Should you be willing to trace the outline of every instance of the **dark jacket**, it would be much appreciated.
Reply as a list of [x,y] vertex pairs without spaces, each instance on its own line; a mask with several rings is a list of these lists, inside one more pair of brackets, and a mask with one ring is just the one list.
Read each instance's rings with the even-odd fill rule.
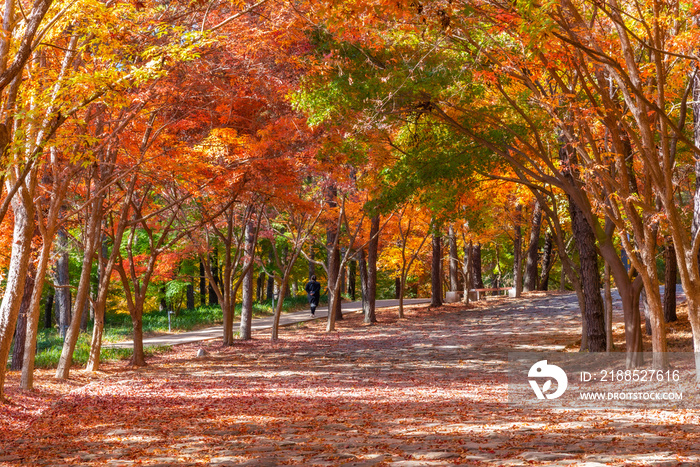
[[314,280],[308,282],[305,286],[305,290],[308,294],[309,303],[311,304],[318,305],[320,300],[321,284],[317,281],[312,281]]

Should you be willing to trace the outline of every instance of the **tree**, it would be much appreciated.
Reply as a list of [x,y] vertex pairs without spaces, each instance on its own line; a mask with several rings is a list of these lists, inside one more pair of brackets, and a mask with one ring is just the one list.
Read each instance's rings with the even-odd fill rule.
[[250,218],[245,225],[245,242],[244,246],[246,267],[242,275],[242,306],[240,326],[240,337],[243,341],[251,339],[252,325],[252,313],[253,291],[252,266],[254,262],[255,246],[257,242],[257,238],[259,227]]
[[436,227],[433,223],[432,243],[431,268],[431,306],[436,307],[442,306],[442,276],[441,272],[442,250],[441,239],[443,238],[435,231]]
[[[305,244],[312,234],[317,222],[323,213],[323,206],[314,214],[310,209],[309,203],[302,203],[300,199],[293,207],[284,213],[276,209],[266,216],[268,230],[273,232],[276,238],[271,243],[276,269],[272,274],[278,284],[280,291],[274,313],[271,340],[277,340],[279,335],[279,325],[288,283],[294,266]],[[280,239],[285,242],[285,255],[281,255],[277,243]],[[290,202],[289,198],[284,201]],[[291,246],[291,250],[286,246]]]
[[384,259],[386,270],[398,270],[399,285],[398,290],[399,309],[398,318],[404,318],[404,301],[407,279],[416,260],[419,256],[430,234],[430,225],[429,220],[421,219],[422,211],[412,204],[406,204],[394,218],[394,225],[390,225],[396,238],[389,247],[384,249],[383,255],[390,258]]
[[380,217],[378,213],[370,219],[370,227],[367,258],[367,275],[366,298],[368,305],[368,312],[365,316],[365,323],[371,324],[377,322],[376,315],[376,300],[377,278],[377,264],[378,250],[380,231]]
[[538,267],[538,254],[541,224],[542,220],[542,212],[538,202],[535,202],[534,208],[532,214],[532,220],[526,258],[525,271],[523,283],[523,291],[532,291],[537,289]]
[[453,227],[451,224],[448,228],[449,256],[449,266],[450,288],[451,291],[457,291],[459,288],[459,284],[458,265],[459,261],[456,235]]

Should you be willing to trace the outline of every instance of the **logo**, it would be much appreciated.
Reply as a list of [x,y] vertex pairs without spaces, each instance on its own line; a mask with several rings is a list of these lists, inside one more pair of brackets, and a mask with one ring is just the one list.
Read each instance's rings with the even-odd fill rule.
[[[541,388],[536,380],[529,379],[529,382],[538,399],[555,399],[561,396],[566,390],[568,383],[568,379],[566,373],[558,366],[547,363],[547,360],[542,360],[535,363],[530,369],[528,373],[528,378],[548,378],[544,382]],[[552,393],[547,393],[551,388],[552,384],[552,380],[556,380],[557,386],[556,391]]]

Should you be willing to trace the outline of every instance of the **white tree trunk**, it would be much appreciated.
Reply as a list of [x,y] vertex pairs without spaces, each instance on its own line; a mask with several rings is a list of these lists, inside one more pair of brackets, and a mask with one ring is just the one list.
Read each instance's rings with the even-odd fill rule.
[[34,228],[33,218],[34,214],[31,203],[23,203],[19,194],[12,202],[14,218],[13,240],[5,293],[0,304],[0,398],[2,401],[4,393],[3,389],[6,372],[6,364],[15,329],[20,304],[22,299],[31,249],[31,240]]

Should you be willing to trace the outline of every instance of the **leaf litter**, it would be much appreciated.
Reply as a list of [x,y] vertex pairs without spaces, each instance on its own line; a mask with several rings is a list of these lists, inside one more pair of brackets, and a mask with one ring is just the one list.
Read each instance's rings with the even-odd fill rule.
[[[77,370],[70,382],[56,382],[50,370],[40,370],[36,377],[37,388],[30,392],[17,390],[19,375],[10,372],[7,384],[9,403],[0,405],[0,464],[5,465],[389,465],[679,465],[700,463],[696,450],[700,435],[698,413],[691,410],[531,410],[507,404],[507,351],[555,347],[561,351],[574,350],[580,331],[578,313],[560,307],[558,294],[533,294],[518,302],[492,298],[469,306],[450,304],[439,308],[415,307],[407,309],[407,319],[397,320],[396,309],[381,310],[377,325],[364,325],[360,314],[350,314],[337,323],[338,332],[325,334],[322,320],[283,329],[279,342],[270,342],[269,334],[257,333],[252,341],[239,341],[229,348],[213,342],[174,346],[171,351],[150,358],[148,367],[136,369],[111,361],[96,375]],[[684,335],[687,317],[681,308],[674,333]],[[196,358],[197,350],[205,349],[205,357]]]

